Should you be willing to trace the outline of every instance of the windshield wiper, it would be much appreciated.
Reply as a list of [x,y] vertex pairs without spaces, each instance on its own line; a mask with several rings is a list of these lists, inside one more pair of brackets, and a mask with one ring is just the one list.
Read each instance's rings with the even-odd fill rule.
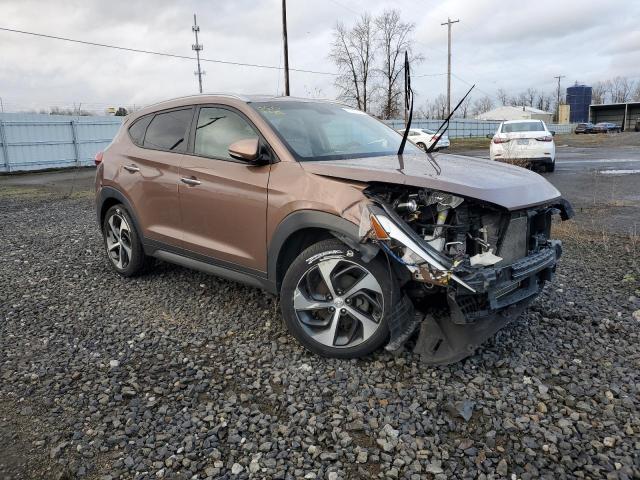
[[413,108],[413,92],[411,86],[410,69],[409,64],[408,53],[409,52],[405,51],[405,63],[404,67],[405,79],[405,107],[409,112],[408,119],[400,146],[399,147],[397,155],[402,155],[404,150],[408,135],[412,120]]
[[[436,147],[441,137],[445,134],[449,127],[449,122],[451,118],[456,111],[468,96],[475,86],[474,83],[464,96],[450,113],[440,126],[433,136],[435,140],[426,150],[427,153],[431,153]],[[442,133],[438,137],[438,133],[442,130]]]

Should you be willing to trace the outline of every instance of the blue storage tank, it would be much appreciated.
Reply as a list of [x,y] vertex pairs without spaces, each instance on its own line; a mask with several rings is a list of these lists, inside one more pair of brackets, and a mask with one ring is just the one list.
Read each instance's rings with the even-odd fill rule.
[[578,85],[576,81],[576,85],[566,88],[566,103],[570,105],[570,122],[573,123],[587,122],[589,118],[589,108],[592,98],[592,87],[584,85]]

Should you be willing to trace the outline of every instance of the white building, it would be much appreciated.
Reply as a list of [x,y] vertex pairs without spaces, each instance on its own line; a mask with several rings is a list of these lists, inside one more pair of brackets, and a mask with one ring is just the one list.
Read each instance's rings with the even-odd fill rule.
[[508,120],[525,120],[530,119],[541,120],[547,123],[552,123],[553,113],[544,111],[539,109],[527,106],[502,106],[476,116],[476,119],[483,120],[503,121]]

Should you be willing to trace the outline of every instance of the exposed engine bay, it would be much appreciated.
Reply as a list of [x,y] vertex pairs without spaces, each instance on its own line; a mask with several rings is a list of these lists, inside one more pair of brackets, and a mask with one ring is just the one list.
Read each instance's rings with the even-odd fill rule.
[[[368,196],[390,208],[433,249],[446,255],[457,265],[478,266],[505,265],[545,246],[550,233],[551,215],[558,212],[554,207],[538,207],[523,211],[512,212],[487,204],[442,192],[412,187],[404,187],[392,185],[377,185],[365,190]],[[406,262],[411,262],[410,254],[398,251]]]
[[[445,363],[467,356],[469,350],[521,313],[524,308],[542,289],[546,281],[551,280],[557,261],[561,254],[561,242],[550,239],[552,216],[559,213],[563,220],[573,215],[569,203],[559,198],[548,204],[512,211],[480,201],[430,189],[398,185],[374,184],[363,191],[374,203],[363,215],[361,222],[361,240],[374,242],[394,263],[406,296],[421,316],[419,323],[430,324],[430,335],[422,335],[421,352],[433,363]],[[399,347],[415,329],[416,321],[406,316],[392,332],[389,350]],[[436,320],[428,314],[428,308],[436,305],[445,306],[448,311],[446,319]]]

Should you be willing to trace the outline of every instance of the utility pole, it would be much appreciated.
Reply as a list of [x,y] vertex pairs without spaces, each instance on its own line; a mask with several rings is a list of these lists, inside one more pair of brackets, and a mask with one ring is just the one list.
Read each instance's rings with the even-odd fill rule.
[[560,88],[561,88],[560,84],[561,78],[562,78],[566,77],[563,75],[557,75],[559,76],[554,76],[555,80],[556,78],[558,83],[557,88],[557,96],[556,117],[556,122],[559,122],[559,117],[560,97]]
[[448,64],[447,87],[447,116],[451,115],[450,114],[451,106],[451,30],[452,24],[459,22],[459,19],[452,21],[449,17],[447,22],[441,24],[442,26],[447,25],[448,29]]
[[198,76],[199,90],[201,94],[203,90],[202,87],[202,75],[206,73],[201,70],[200,59],[200,51],[203,50],[203,45],[198,43],[198,33],[200,29],[198,25],[197,26],[196,14],[194,14],[194,24],[192,30],[195,35],[195,44],[192,45],[192,50],[196,51],[197,63],[197,71],[193,73]]
[[289,77],[288,51],[287,29],[286,14],[286,0],[282,0],[282,13],[283,35],[283,41],[284,63],[285,87],[285,96],[290,96]]

